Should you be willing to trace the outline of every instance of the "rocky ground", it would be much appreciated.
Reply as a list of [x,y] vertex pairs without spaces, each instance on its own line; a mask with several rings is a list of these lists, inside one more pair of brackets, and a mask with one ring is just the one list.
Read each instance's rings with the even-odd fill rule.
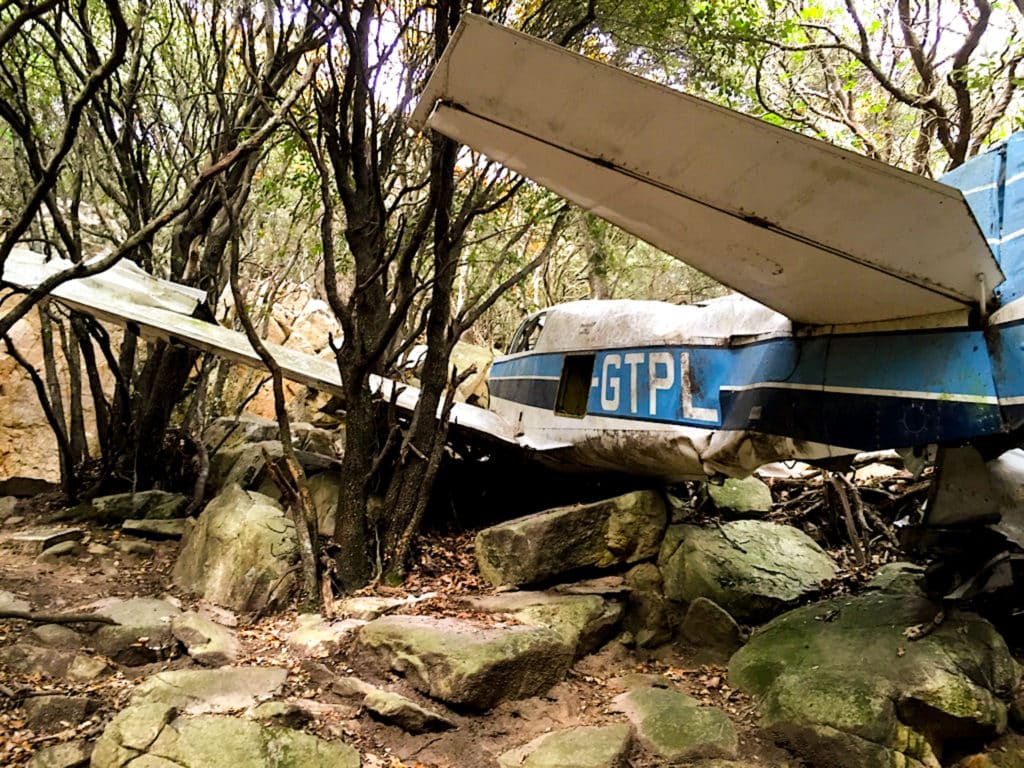
[[[725,666],[699,663],[694,654],[674,647],[640,655],[614,642],[570,667],[564,680],[541,696],[502,703],[484,715],[444,710],[459,727],[446,732],[417,735],[379,719],[344,687],[352,676],[406,696],[433,710],[439,706],[398,677],[382,677],[369,667],[353,668],[344,634],[322,643],[300,637],[310,618],[291,610],[232,628],[238,617],[180,592],[170,580],[179,542],[141,540],[92,524],[84,525],[83,554],[40,561],[32,548],[3,539],[0,589],[39,612],[67,613],[87,610],[112,596],[129,601],[141,595],[165,601],[171,608],[210,616],[231,628],[239,643],[230,666],[280,669],[287,674],[280,685],[259,689],[252,702],[216,709],[243,715],[261,698],[297,703],[302,731],[358,748],[364,766],[465,766],[494,764],[495,756],[545,733],[577,725],[596,726],[622,722],[611,701],[639,680],[658,679],[706,704],[719,706],[735,723],[748,765],[778,765],[787,755],[757,733],[751,699],[727,686]],[[139,665],[121,664],[98,652],[89,624],[67,624],[70,632],[40,633],[41,623],[9,620],[0,624],[0,765],[23,765],[33,755],[62,744],[95,741],[118,712],[128,705],[139,686],[166,670],[213,670],[194,661],[180,645],[162,649],[160,659]],[[386,590],[375,596],[387,601],[428,596],[425,600],[398,607],[393,615],[473,617],[492,625],[503,622],[476,610],[462,599],[494,592],[473,573],[472,536],[428,539],[424,550],[431,567],[418,569],[410,579],[413,589]],[[68,676],[65,664],[67,656],[98,661],[84,676]],[[17,657],[11,650],[29,646],[46,648],[51,652],[41,658]],[[3,527],[5,535],[37,530],[39,526],[20,523]],[[212,695],[227,685],[213,676],[204,685]],[[633,765],[656,765],[658,761],[638,760]]]
[[[825,766],[1007,768],[1024,764],[1018,665],[1003,637],[976,613],[937,606],[922,594],[919,569],[893,564],[890,524],[922,501],[920,482],[886,467],[860,472],[863,528],[856,548],[828,516],[831,504],[820,478],[751,483],[665,494],[647,490],[596,503],[549,510],[478,531],[423,539],[414,571],[401,588],[378,588],[338,603],[330,616],[299,614],[288,596],[295,551],[286,520],[262,480],[258,460],[244,446],[266,444],[255,428],[213,472],[221,491],[196,520],[181,519],[184,499],[157,494],[99,501],[77,510],[46,509],[44,498],[0,505],[0,671],[0,765],[112,767],[287,766],[701,766],[708,768]],[[324,516],[331,505],[331,483],[321,479],[314,495]],[[307,449],[322,437],[299,434]]]

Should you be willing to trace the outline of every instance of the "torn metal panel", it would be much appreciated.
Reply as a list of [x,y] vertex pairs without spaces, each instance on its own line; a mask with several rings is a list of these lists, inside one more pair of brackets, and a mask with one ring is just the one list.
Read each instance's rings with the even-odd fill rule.
[[[68,281],[53,291],[52,297],[69,306],[103,320],[136,329],[143,337],[180,343],[248,367],[265,368],[263,362],[244,334],[191,316],[206,292],[149,276],[130,261],[121,261],[107,271],[89,278]],[[337,363],[264,341],[286,378],[333,394],[344,395]],[[15,250],[5,265],[3,277],[5,281],[30,290],[45,278],[68,267],[70,263],[24,250]],[[451,424],[481,432],[503,442],[514,442],[512,428],[492,412],[456,402],[451,413]],[[379,376],[370,376],[370,385],[381,398],[390,401],[394,393],[396,407],[411,413],[419,399],[419,390]]]
[[413,114],[413,124],[430,127],[476,149],[798,322],[817,324],[860,323],[947,312],[978,303],[980,291],[988,295],[1004,278],[959,191],[666,88],[474,16],[465,16]]

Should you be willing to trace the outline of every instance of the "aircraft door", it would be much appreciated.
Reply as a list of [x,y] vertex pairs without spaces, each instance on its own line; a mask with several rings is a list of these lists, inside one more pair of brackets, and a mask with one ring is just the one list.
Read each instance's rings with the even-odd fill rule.
[[563,359],[562,369],[555,404],[555,415],[583,418],[586,414],[591,388],[596,354],[567,354]]

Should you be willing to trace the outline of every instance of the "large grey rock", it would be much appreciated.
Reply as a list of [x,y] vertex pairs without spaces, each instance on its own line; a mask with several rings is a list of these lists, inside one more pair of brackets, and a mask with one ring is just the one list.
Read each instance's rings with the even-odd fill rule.
[[100,677],[116,671],[106,660],[84,654],[78,654],[71,661],[65,673],[66,678],[74,682],[86,683],[94,681]]
[[715,657],[715,661],[726,662],[732,654],[742,646],[743,636],[741,629],[729,613],[712,601],[705,598],[697,598],[689,606],[680,628],[680,635],[695,647]]
[[[260,490],[270,495],[270,489],[275,487],[266,467],[266,459],[276,460],[283,456],[283,447],[279,439],[270,439],[259,442],[246,443],[223,449],[210,461],[209,486],[221,490],[235,483],[245,489]],[[306,433],[312,451],[296,446],[296,458],[308,475],[312,476],[324,470],[337,470],[339,463],[335,457],[332,445],[324,445],[320,438],[313,438],[311,433]],[[317,453],[317,449],[330,450],[329,454]],[[297,436],[293,443],[300,442]]]
[[9,591],[0,590],[0,610],[6,611],[31,612],[31,606],[29,602]]
[[96,613],[114,620],[118,625],[100,625],[92,635],[92,643],[99,652],[120,663],[128,665],[138,665],[152,662],[170,655],[177,643],[171,632],[170,623],[173,618],[181,613],[180,609],[165,600],[153,598],[133,598],[125,600],[118,598],[109,598],[98,603]]
[[108,725],[96,743],[92,756],[92,768],[176,768],[180,766],[230,766],[234,768],[359,768],[359,754],[353,747],[337,741],[327,741],[291,728],[267,727],[255,721],[214,715],[181,716],[171,707],[159,704],[129,707],[118,714]]
[[122,525],[122,530],[126,533],[144,538],[161,539],[179,539],[183,536],[190,522],[182,517],[177,519],[126,519]]
[[53,545],[43,550],[36,558],[37,562],[53,564],[57,563],[64,559],[75,557],[81,554],[83,549],[80,543],[76,541],[65,541]]
[[456,727],[455,723],[449,718],[435,711],[422,707],[406,697],[396,693],[380,690],[375,690],[368,693],[363,700],[362,706],[379,719],[393,724],[410,733],[417,734],[449,730]]
[[218,667],[233,663],[240,653],[241,645],[233,631],[205,617],[193,612],[188,612],[174,618],[171,622],[171,633],[185,645],[188,655],[204,666]]
[[757,477],[752,476],[742,479],[728,478],[722,484],[705,483],[703,487],[705,504],[715,511],[731,517],[762,517],[772,510],[771,492],[767,485]]
[[406,676],[410,683],[420,691],[447,703],[479,710],[489,709],[504,700],[524,698],[544,693],[563,678],[574,658],[574,650],[559,633],[546,627],[496,627],[469,621],[413,616],[387,616],[369,623],[359,631],[358,644],[374,662]]
[[367,622],[351,619],[339,621],[327,621],[319,614],[300,614],[297,618],[295,629],[284,636],[285,641],[293,651],[303,656],[314,657],[325,657],[338,651],[346,637]]
[[215,713],[250,707],[274,695],[287,680],[287,671],[277,667],[223,667],[218,669],[191,669],[162,672],[147,679],[136,687],[131,698],[130,705],[158,704],[172,706],[181,711],[191,714]]
[[183,516],[189,501],[184,495],[157,490],[150,490],[133,493],[127,493],[95,498],[91,502],[92,513],[87,512],[82,516],[109,523],[135,519],[165,520]]
[[211,461],[209,476],[210,487],[224,491],[235,485],[247,490],[255,490],[261,487],[266,478],[266,455],[275,460],[283,455],[283,450],[279,440],[271,439],[253,443],[243,443],[230,448],[222,448]]
[[913,643],[903,633],[907,627],[932,621],[938,607],[914,595],[869,593],[856,597],[838,598],[793,610],[766,625],[730,660],[729,682],[760,700],[764,728],[814,765],[850,768],[888,768],[893,765],[936,768],[943,759],[946,740],[988,739],[1006,730],[1008,706],[1019,679],[1019,670],[1002,639],[988,622],[972,614],[951,613],[938,628]]
[[881,566],[867,583],[866,587],[887,592],[913,594],[921,597],[925,596],[924,585],[925,567],[916,564],[907,562],[892,562]]
[[324,472],[314,476],[308,480],[308,489],[313,510],[317,520],[317,525],[320,535],[333,537],[335,531],[336,517],[341,484],[341,478],[340,473]]
[[523,746],[504,753],[498,757],[499,768],[595,768],[620,768],[625,765],[631,739],[631,730],[628,725],[620,724],[600,727],[582,727],[563,730],[545,734]]
[[289,573],[297,555],[294,526],[277,503],[267,497],[232,485],[209,503],[184,541],[173,570],[174,581],[184,589],[199,594],[207,600],[239,612],[261,611],[284,604],[295,577]]
[[38,529],[12,535],[7,540],[24,551],[39,554],[58,545],[66,543],[73,543],[81,541],[85,535],[85,531],[80,528],[50,528],[40,530]]
[[493,584],[529,584],[541,582],[583,568],[604,568],[642,561],[655,556],[667,519],[664,499],[660,494],[650,491],[639,491],[596,503],[557,508],[500,524],[480,531],[476,538],[476,557],[482,575]]
[[82,646],[82,637],[79,633],[67,626],[56,624],[44,624],[33,628],[26,635],[26,639],[36,644],[47,647],[66,649],[76,649]]
[[24,675],[37,675],[47,677],[63,677],[75,658],[75,652],[61,650],[24,643],[17,643],[0,647],[0,666],[10,673]]
[[507,613],[526,625],[550,628],[559,634],[566,645],[574,649],[574,658],[579,658],[596,650],[614,635],[623,614],[623,607],[620,603],[607,600],[596,594],[562,594],[546,592],[513,592],[484,597],[472,598],[468,601],[477,610],[493,613]]
[[27,768],[87,768],[93,748],[91,743],[84,741],[69,741],[42,748],[34,754],[27,764]]
[[836,577],[836,566],[829,556],[803,532],[793,527],[755,520],[739,520],[726,523],[717,528],[705,528],[692,525],[677,525],[669,527],[662,544],[658,564],[663,576],[665,595],[674,600],[690,602],[700,597],[708,598],[726,610],[740,622],[757,623],[768,619],[800,601],[819,593],[821,582]]
[[613,701],[616,708],[624,712],[636,728],[638,737],[645,747],[660,759],[672,762],[702,758],[733,758],[737,756],[738,738],[734,727],[725,712],[717,708],[700,706],[696,699],[682,693],[658,687],[640,687],[620,695]]
[[0,667],[10,673],[51,678],[60,678],[65,677],[76,682],[89,682],[112,670],[106,662],[82,653],[76,653],[71,650],[58,649],[24,643],[16,644],[0,647]]
[[653,563],[640,563],[632,568],[625,576],[625,583],[629,590],[623,627],[630,633],[639,648],[654,648],[669,642],[672,638],[673,630],[674,607],[665,597],[661,573]]
[[141,557],[150,557],[155,553],[155,549],[153,545],[145,541],[133,538],[131,539],[120,539],[113,542],[113,548],[123,555],[133,555]]

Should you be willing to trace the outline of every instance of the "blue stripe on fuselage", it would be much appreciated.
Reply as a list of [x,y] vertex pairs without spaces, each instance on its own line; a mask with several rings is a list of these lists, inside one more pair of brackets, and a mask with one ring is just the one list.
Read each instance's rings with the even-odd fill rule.
[[[747,429],[863,449],[955,440],[999,432],[1003,425],[995,400],[997,393],[985,337],[979,330],[944,330],[774,339],[735,347],[694,346],[623,348],[596,351],[587,415],[684,424],[709,428]],[[523,355],[494,362],[494,395],[553,410],[563,354]],[[1008,392],[1024,395],[1024,325],[1017,330],[1003,329],[1003,346],[1012,348],[1001,371]]]

